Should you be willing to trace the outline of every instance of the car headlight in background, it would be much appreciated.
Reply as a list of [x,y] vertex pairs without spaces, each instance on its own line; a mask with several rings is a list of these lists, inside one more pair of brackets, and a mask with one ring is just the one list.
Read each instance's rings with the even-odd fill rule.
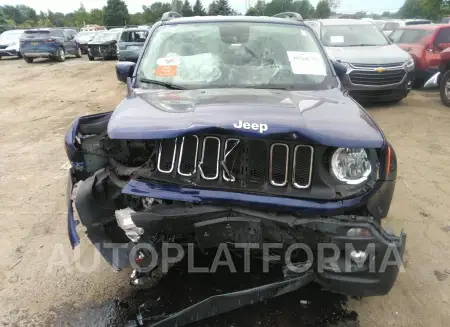
[[404,63],[404,65],[405,69],[409,71],[414,70],[415,66],[414,59],[412,58],[408,60]]
[[340,181],[350,185],[356,185],[365,182],[368,178],[372,170],[371,164],[368,157],[365,149],[339,148],[333,153],[331,160],[331,170],[334,176]]

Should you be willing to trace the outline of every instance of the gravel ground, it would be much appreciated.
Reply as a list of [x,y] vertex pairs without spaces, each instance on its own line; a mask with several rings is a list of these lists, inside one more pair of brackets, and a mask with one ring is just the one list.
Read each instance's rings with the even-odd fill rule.
[[[67,159],[63,147],[63,137],[74,116],[112,110],[125,95],[124,86],[115,79],[114,62],[90,61],[84,59],[68,59],[63,63],[55,63],[42,60],[30,65],[21,60],[1,60],[0,101],[0,228],[3,232],[0,238],[0,326],[122,326],[128,315],[134,312],[136,305],[149,298],[157,301],[154,294],[130,291],[128,287],[128,271],[114,272],[97,255],[83,235],[81,247],[72,252],[66,234],[65,184]],[[342,296],[321,291],[313,284],[294,294],[208,320],[205,324],[215,326],[448,326],[450,314],[450,227],[449,211],[450,179],[450,110],[441,104],[436,92],[413,92],[407,99],[396,105],[370,108],[370,113],[381,126],[395,147],[398,156],[399,174],[391,211],[385,223],[398,232],[403,228],[408,235],[405,257],[406,271],[400,274],[395,286],[387,296],[361,299],[348,299]],[[156,288],[169,294],[163,299],[169,303],[188,287],[182,271],[175,269]],[[205,279],[191,281],[194,288],[209,285]]]

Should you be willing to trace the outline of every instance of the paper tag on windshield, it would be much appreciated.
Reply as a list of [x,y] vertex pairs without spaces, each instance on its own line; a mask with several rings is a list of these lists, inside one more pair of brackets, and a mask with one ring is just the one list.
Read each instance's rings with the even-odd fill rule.
[[154,75],[160,77],[173,77],[177,75],[177,66],[175,65],[160,65],[158,66],[157,66],[154,72]]
[[330,43],[344,43],[344,36],[330,36]]
[[158,58],[156,63],[157,63],[158,66],[176,66],[180,65],[180,57],[178,56],[167,56],[169,57],[159,58]]
[[305,75],[315,75],[326,76],[326,69],[325,64],[322,57],[320,53],[308,52],[286,51],[291,65],[292,70],[294,74]]

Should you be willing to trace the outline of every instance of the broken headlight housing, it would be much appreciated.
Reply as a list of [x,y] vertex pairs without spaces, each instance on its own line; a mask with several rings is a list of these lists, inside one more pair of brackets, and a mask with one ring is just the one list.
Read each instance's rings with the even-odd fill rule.
[[355,185],[365,182],[369,177],[372,171],[372,167],[366,150],[361,148],[339,148],[332,153],[331,161],[331,165],[330,169],[333,175],[340,181],[346,184]]

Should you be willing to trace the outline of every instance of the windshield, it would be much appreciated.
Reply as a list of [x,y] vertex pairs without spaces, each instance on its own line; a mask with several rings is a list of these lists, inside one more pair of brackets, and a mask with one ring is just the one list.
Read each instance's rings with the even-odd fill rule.
[[168,25],[158,27],[153,34],[150,44],[146,47],[137,74],[139,79],[148,81],[139,85],[143,87],[157,87],[149,81],[153,80],[189,89],[200,88],[273,88],[307,90],[312,89],[325,89],[337,86],[336,78],[332,76],[328,62],[320,45],[309,28],[302,26],[276,24],[235,22],[216,22],[211,23]]
[[7,32],[3,32],[0,36],[0,43],[4,43],[7,44],[18,41],[23,33],[23,31],[5,31]]
[[405,44],[418,43],[422,44],[427,40],[424,38],[432,34],[434,30],[428,29],[427,30],[423,29],[399,29],[392,32],[389,36],[389,40],[390,38],[393,43],[400,44]]
[[323,26],[322,41],[325,46],[338,47],[363,46],[375,46],[388,45],[389,43],[384,35],[375,25],[371,24],[364,25],[360,24],[361,25],[333,25]]
[[93,41],[95,42],[99,41],[101,42],[117,40],[118,38],[119,32],[100,32],[94,37]]

